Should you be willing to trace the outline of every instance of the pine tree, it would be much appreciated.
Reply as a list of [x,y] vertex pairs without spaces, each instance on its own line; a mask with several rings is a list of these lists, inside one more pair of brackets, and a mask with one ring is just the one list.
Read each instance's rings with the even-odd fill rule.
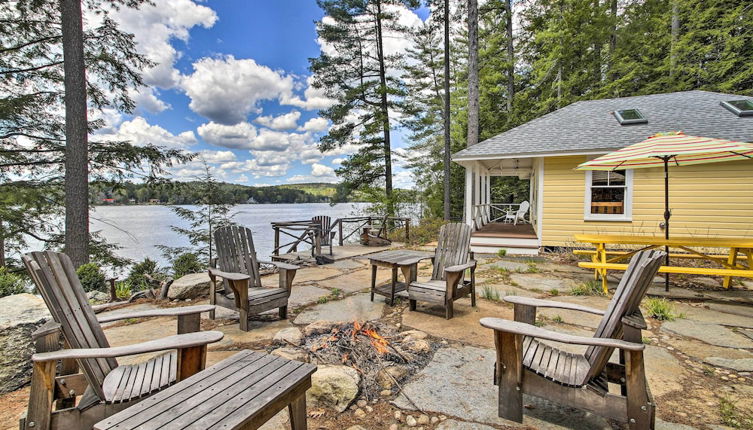
[[350,144],[357,145],[358,151],[347,159],[336,172],[343,180],[338,197],[342,199],[354,190],[380,187],[384,187],[384,198],[388,214],[394,214],[394,201],[392,179],[392,150],[390,136],[391,129],[390,110],[403,110],[404,87],[399,78],[399,69],[402,64],[402,54],[389,54],[385,52],[385,34],[389,32],[392,38],[408,31],[399,25],[394,7],[418,7],[418,0],[318,0],[318,4],[327,18],[317,23],[317,35],[328,46],[319,57],[310,59],[310,68],[314,75],[314,86],[325,89],[328,96],[336,100],[337,104],[319,113],[324,117],[332,121],[333,125],[326,136],[321,138],[319,147],[323,152]]

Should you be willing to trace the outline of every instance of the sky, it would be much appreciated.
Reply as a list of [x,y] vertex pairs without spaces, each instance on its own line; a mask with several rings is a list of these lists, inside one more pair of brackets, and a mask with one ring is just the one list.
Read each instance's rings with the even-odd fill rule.
[[[150,143],[199,153],[220,181],[249,185],[269,185],[308,182],[338,182],[334,170],[356,148],[346,147],[324,154],[316,148],[319,139],[331,125],[317,113],[333,103],[321,91],[312,87],[308,59],[319,55],[322,47],[317,39],[315,23],[324,17],[314,0],[158,0],[139,9],[124,8],[111,12],[121,29],[134,34],[138,49],[156,64],[143,71],[145,86],[132,92],[137,107],[131,115],[109,110],[102,113],[107,125],[97,133],[104,138],[127,139],[136,144]],[[175,180],[191,180],[201,172],[201,161],[195,161],[169,170]],[[411,187],[414,179],[397,156],[394,180],[397,187]],[[407,25],[415,25],[428,17],[428,11],[423,8],[415,11],[401,9],[400,20]],[[392,134],[394,150],[398,153],[406,144],[403,134],[397,128]],[[385,50],[394,52],[404,50],[407,41],[391,38]]]

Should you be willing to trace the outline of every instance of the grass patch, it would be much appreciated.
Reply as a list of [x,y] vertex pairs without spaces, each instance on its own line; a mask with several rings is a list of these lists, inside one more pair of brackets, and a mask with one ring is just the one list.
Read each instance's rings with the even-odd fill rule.
[[684,314],[679,314],[675,312],[673,304],[664,298],[657,298],[653,297],[645,300],[644,305],[648,317],[663,321],[673,321],[678,318],[684,318]]
[[502,258],[506,256],[507,250],[505,249],[499,249],[497,253],[498,257]]
[[501,300],[501,297],[499,291],[489,286],[486,285],[482,287],[481,296],[484,300],[485,299],[497,302]]
[[725,425],[735,428],[742,429],[749,429],[753,428],[753,415],[744,412],[738,409],[735,401],[725,397],[720,397],[719,402],[719,411],[722,423]]
[[119,299],[127,299],[131,297],[132,293],[130,282],[126,281],[116,282],[115,289],[116,297]]
[[548,291],[551,296],[559,296],[559,290],[555,288],[554,288]]
[[642,339],[642,343],[648,345],[650,345],[652,342],[650,338],[643,336]]
[[526,264],[528,265],[528,267],[526,271],[528,273],[538,273],[541,271],[540,270],[535,262],[530,262]]
[[578,296],[603,296],[604,294],[602,287],[601,282],[597,280],[591,280],[577,285],[571,289],[571,294]]
[[563,318],[559,315],[555,315],[552,319],[553,322],[558,323],[562,323],[564,322]]

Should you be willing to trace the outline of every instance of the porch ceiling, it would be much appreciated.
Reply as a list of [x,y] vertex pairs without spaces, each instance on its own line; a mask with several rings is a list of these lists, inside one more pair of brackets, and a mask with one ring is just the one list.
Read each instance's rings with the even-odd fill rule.
[[518,176],[522,178],[526,178],[532,173],[534,160],[533,158],[509,158],[511,159],[481,160],[476,160],[477,166],[485,170],[490,176]]

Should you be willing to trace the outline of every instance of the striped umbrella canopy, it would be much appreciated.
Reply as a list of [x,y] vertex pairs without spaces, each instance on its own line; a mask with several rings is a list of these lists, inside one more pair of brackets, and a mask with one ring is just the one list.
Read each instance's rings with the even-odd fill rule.
[[[747,143],[728,140],[687,135],[681,132],[657,133],[641,142],[607,154],[579,165],[577,170],[604,170],[608,171],[630,169],[664,167],[665,189],[665,197],[664,226],[665,238],[669,240],[669,222],[671,215],[669,204],[669,166],[679,166],[712,163],[748,159],[753,159],[753,143]],[[666,274],[666,290],[669,291],[669,274]],[[669,265],[669,250],[666,246],[667,255],[665,264]]]
[[666,164],[677,166],[730,161],[741,159],[753,159],[753,143],[748,143],[712,138],[686,135],[681,132],[659,133],[639,143],[618,150],[579,165],[578,170],[615,170],[660,167]]

